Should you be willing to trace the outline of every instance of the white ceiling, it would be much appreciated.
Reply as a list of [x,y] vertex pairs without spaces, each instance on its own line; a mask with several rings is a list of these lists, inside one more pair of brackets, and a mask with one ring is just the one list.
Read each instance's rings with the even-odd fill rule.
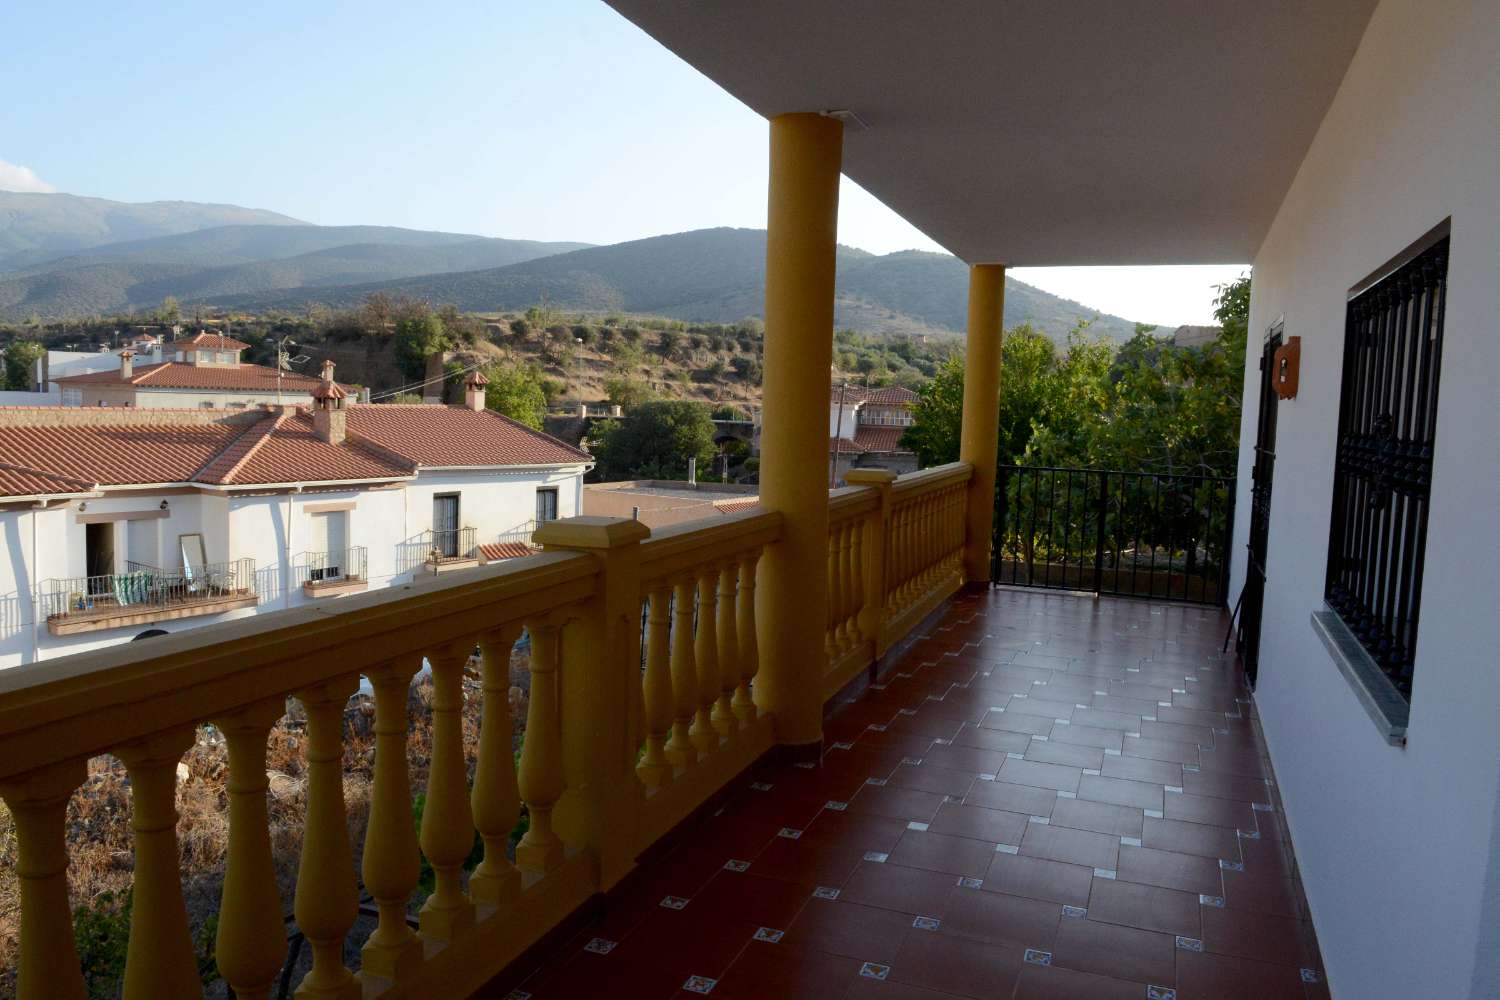
[[845,130],[844,173],[965,261],[1027,265],[1239,263],[1252,259],[1351,59],[1376,0],[607,0],[615,9],[763,116],[847,107],[869,124]]

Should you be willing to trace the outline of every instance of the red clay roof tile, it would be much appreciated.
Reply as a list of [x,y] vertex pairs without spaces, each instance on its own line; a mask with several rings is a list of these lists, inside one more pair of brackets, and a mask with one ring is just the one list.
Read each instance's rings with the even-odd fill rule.
[[[273,393],[277,391],[276,370],[270,367],[248,364],[229,366],[204,366],[173,362],[135,367],[128,384],[145,388],[179,388],[262,392]],[[117,369],[56,378],[53,382],[65,386],[88,385],[127,385]],[[288,393],[310,393],[319,386],[320,380],[299,373],[282,372],[279,388]]]

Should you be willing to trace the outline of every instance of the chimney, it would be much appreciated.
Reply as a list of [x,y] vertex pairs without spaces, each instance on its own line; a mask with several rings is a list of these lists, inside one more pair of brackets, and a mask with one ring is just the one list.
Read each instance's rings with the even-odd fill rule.
[[134,352],[128,348],[120,353],[120,376],[123,381],[129,381],[133,376],[133,362]]
[[333,445],[342,444],[346,437],[347,414],[345,407],[347,394],[333,379],[334,363],[330,360],[325,360],[320,384],[313,392],[313,421],[315,434],[320,440]]
[[486,390],[489,380],[482,372],[477,369],[470,373],[465,382],[465,403],[468,409],[478,412],[484,410],[486,406]]

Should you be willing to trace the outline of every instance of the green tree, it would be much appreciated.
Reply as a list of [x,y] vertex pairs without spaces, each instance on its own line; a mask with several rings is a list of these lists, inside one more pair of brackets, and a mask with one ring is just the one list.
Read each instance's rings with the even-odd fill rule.
[[485,406],[536,430],[542,429],[547,407],[547,399],[543,388],[541,372],[533,366],[514,364],[503,365],[495,364],[484,370],[489,382],[485,389]]
[[27,391],[32,388],[35,362],[45,355],[45,348],[37,341],[26,339],[15,339],[4,350],[4,387],[8,390]]
[[181,319],[181,309],[179,300],[174,296],[169,295],[164,298],[158,312],[158,316],[161,322],[168,326],[176,325]]
[[619,376],[605,379],[603,384],[609,404],[625,407],[634,407],[655,399],[656,395],[644,380],[631,376]]
[[456,345],[454,338],[449,334],[439,316],[429,311],[400,319],[395,327],[395,347],[396,361],[404,376],[410,379],[419,379],[425,374],[428,357],[436,353],[452,350]]
[[591,432],[590,449],[596,457],[598,474],[604,481],[637,478],[682,479],[686,474],[689,457],[696,457],[698,469],[705,472],[710,469],[715,451],[713,441],[714,426],[705,405],[686,401],[656,401],[636,406],[625,420],[596,423]]

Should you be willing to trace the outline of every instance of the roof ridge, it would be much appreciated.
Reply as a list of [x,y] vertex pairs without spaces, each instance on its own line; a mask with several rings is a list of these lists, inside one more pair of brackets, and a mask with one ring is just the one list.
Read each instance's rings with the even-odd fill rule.
[[533,428],[498,411],[486,408],[480,412],[493,416],[533,436],[538,437],[566,448],[587,459],[592,459],[593,456],[579,448],[543,431]]
[[191,477],[193,482],[202,477],[208,475],[215,465],[228,456],[235,448],[253,435],[254,439],[250,441],[244,451],[224,471],[215,473],[216,478],[207,480],[221,485],[230,483],[233,477],[259,450],[289,414],[284,413],[268,414],[268,418],[250,425],[232,440],[217,454]]

